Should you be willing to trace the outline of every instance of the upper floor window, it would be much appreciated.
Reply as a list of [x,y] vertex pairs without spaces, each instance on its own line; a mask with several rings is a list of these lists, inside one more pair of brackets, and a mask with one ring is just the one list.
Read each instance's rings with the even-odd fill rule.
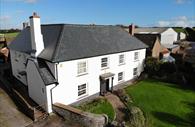
[[105,57],[101,59],[101,68],[105,68],[108,67],[108,57]]
[[81,61],[83,62],[79,62],[78,65],[78,75],[87,73],[87,62],[85,61]]
[[125,62],[124,54],[120,54],[122,55],[119,55],[119,65],[122,64],[126,63]]
[[85,95],[87,92],[87,84],[86,83],[84,84],[78,85],[78,96]]
[[139,52],[134,52],[134,60],[139,60]]
[[118,72],[118,81],[120,81],[124,80],[124,72],[120,72],[119,74]]

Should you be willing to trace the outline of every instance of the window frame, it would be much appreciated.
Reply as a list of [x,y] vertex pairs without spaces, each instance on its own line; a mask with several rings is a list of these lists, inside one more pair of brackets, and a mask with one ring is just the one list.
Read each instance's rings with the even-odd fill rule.
[[[118,82],[124,81],[124,72],[120,72],[119,71],[118,76]],[[120,78],[119,74],[121,73],[121,75],[122,73],[121,78],[120,80],[119,76]]]
[[[101,69],[104,69],[109,68],[109,57],[102,57],[101,60]],[[106,64],[108,66],[104,66],[104,68],[102,65],[103,63],[102,59],[107,59]],[[104,63],[105,63],[105,62],[104,61]]]
[[[138,67],[137,67],[133,68],[133,76],[137,76],[138,74]],[[136,72],[135,71],[136,68]]]
[[[83,75],[88,73],[88,64],[87,61],[80,61],[77,63],[77,74],[78,76]],[[82,63],[85,63],[85,67],[83,66],[83,67],[81,66]],[[84,72],[80,70],[86,70]],[[81,67],[82,67],[82,68]],[[85,68],[85,69],[84,68]]]
[[139,59],[139,52],[137,51],[135,52],[134,53],[134,61],[138,61]]
[[[124,65],[125,63],[125,54],[120,54],[119,57],[119,65]],[[121,63],[121,60],[121,56],[123,56],[123,59]]]
[[[83,83],[77,86],[77,94],[78,98],[81,98],[87,95],[88,93],[88,84],[87,83]],[[85,91],[85,93],[83,93],[81,92]],[[79,88],[80,86],[81,88]],[[80,91],[81,93],[79,93]],[[86,86],[83,86],[84,85]],[[82,88],[82,87],[83,87],[84,88]]]

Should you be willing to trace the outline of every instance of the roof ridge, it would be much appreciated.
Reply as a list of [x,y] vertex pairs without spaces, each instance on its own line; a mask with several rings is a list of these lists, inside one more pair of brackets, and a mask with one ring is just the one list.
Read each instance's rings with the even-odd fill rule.
[[119,27],[115,25],[110,25],[96,24],[70,24],[66,23],[68,24],[64,23],[58,23],[60,24],[57,23],[55,24],[41,24],[41,26],[51,26],[55,25],[68,26],[79,26],[83,27],[81,26],[85,27],[86,25],[86,27],[90,26],[94,27],[92,26],[103,27]]

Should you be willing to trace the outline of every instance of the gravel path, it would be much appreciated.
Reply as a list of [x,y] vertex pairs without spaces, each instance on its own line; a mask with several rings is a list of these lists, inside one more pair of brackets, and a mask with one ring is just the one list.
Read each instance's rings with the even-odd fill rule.
[[19,111],[16,106],[11,99],[7,94],[1,87],[1,83],[0,86],[0,127],[24,127],[30,124],[31,122],[32,124],[32,120]]
[[118,122],[122,122],[125,121],[126,115],[125,111],[126,107],[125,106],[117,96],[113,94],[109,94],[104,97],[111,103],[111,104],[115,110],[116,114],[116,119],[114,119]]

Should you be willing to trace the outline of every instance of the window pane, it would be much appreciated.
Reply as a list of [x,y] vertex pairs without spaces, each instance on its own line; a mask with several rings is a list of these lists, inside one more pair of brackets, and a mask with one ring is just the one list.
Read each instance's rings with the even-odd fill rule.
[[137,73],[137,68],[134,68],[133,71],[133,75],[136,76],[138,72]]
[[78,65],[78,74],[85,73],[87,71],[86,66],[86,62],[79,62]]
[[138,60],[139,58],[139,54],[140,53],[136,52],[134,54],[134,60]]
[[124,62],[124,54],[120,55],[119,56],[119,64],[125,63]]
[[108,58],[102,58],[101,61],[101,65],[102,69],[103,67],[107,67],[108,65]]
[[124,80],[123,79],[123,72],[119,72],[121,73],[118,73],[118,81]]
[[79,85],[78,88],[78,96],[80,96],[84,94],[86,94],[86,84],[81,84],[83,85]]

